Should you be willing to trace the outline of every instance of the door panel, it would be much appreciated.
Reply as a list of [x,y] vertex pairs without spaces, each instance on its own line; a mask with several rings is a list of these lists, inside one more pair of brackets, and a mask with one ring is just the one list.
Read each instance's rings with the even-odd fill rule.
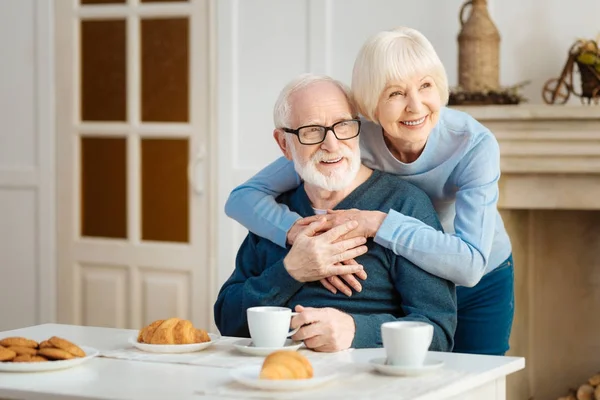
[[175,317],[184,317],[190,314],[190,277],[188,273],[176,271],[172,272],[162,271],[156,271],[149,269],[141,269],[142,295],[142,302],[143,306],[142,315],[142,324],[145,325],[155,320],[164,318],[164,315],[171,315]]
[[188,243],[190,215],[189,210],[189,189],[187,171],[189,160],[189,141],[185,139],[164,139],[144,138],[141,143],[141,167],[142,189],[141,193],[142,231],[141,239],[145,241],[158,241]]
[[45,0],[2,0],[0,4],[0,47],[2,54],[0,81],[0,120],[2,124],[0,131],[0,331],[14,329],[54,321],[56,313],[55,204],[54,104],[53,65],[53,30],[52,3]]
[[141,24],[141,77],[142,103],[141,110],[142,120],[146,122],[189,122],[189,98],[189,18],[170,18],[168,19],[142,19]]
[[127,238],[127,183],[126,168],[127,162],[125,138],[82,137],[81,141],[80,178],[81,191],[80,198],[81,220],[81,236],[92,237],[117,238],[123,239]]
[[90,5],[95,4],[121,4],[126,3],[126,0],[80,0],[80,2],[82,5],[86,4]]
[[81,56],[80,60],[81,86],[81,119],[85,121],[125,121],[127,113],[127,80],[126,63],[127,59],[126,40],[126,22],[123,18],[116,20],[89,20],[81,21],[80,32],[81,32],[80,45]]
[[128,297],[130,283],[129,270],[126,266],[107,265],[81,264],[80,268],[81,274],[81,317],[83,325],[106,327],[127,328],[128,324],[129,307],[130,303]]
[[0,268],[2,272],[0,279],[0,301],[2,305],[0,313],[0,330],[28,326],[36,323],[37,306],[35,289],[38,278],[38,272],[36,264],[36,252],[31,250],[36,248],[36,225],[35,220],[36,194],[34,190],[24,188],[8,190],[0,187],[0,217],[2,221],[0,225]]

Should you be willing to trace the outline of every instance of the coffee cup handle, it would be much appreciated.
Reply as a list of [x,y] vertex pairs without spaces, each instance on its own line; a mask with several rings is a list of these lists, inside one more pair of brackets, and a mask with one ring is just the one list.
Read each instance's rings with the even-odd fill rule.
[[[295,329],[291,331],[287,334],[287,337],[291,337],[292,336],[296,333],[298,332],[298,330],[303,326],[300,326]],[[292,312],[291,315],[291,317],[293,317],[299,314],[298,312]]]

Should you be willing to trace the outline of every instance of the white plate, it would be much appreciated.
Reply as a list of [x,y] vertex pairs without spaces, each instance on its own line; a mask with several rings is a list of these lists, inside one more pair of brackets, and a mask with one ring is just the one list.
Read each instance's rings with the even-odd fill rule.
[[71,359],[69,360],[62,360],[42,362],[0,362],[0,372],[37,372],[59,370],[73,367],[86,362],[99,355],[99,351],[93,348],[85,346],[80,346],[82,350],[86,353],[85,357]]
[[287,339],[283,347],[270,348],[266,347],[255,347],[253,344],[251,339],[243,339],[235,342],[233,344],[234,347],[241,352],[249,355],[260,356],[266,356],[273,352],[281,350],[289,350],[294,351],[299,349],[303,344],[303,342],[296,342],[290,339]]
[[391,365],[386,364],[386,358],[376,358],[370,360],[369,363],[374,366],[375,369],[380,372],[387,375],[402,376],[416,376],[425,374],[441,368],[444,364],[444,362],[439,360],[432,360],[426,359],[423,365],[419,367],[407,367]]
[[215,334],[209,333],[210,340],[212,341],[200,343],[173,345],[162,345],[142,343],[137,342],[137,336],[130,338],[129,343],[138,349],[146,352],[157,353],[168,353],[172,354],[179,353],[187,353],[194,352],[206,349],[220,339],[220,336]]
[[315,368],[313,378],[307,379],[283,380],[276,380],[260,379],[259,376],[262,366],[247,366],[234,369],[231,371],[231,375],[235,381],[252,388],[274,391],[290,391],[310,389],[328,383],[334,379],[339,375],[336,371],[329,369],[321,369]]

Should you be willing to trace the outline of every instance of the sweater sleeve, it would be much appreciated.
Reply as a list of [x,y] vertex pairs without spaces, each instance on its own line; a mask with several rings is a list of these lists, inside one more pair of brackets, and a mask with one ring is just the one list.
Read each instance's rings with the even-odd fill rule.
[[292,161],[288,160],[283,156],[263,169],[247,181],[233,190],[226,201],[225,210],[226,215],[238,222],[250,231],[275,243],[285,248],[287,240],[287,233],[296,220],[302,218],[297,213],[290,211],[286,205],[278,203],[275,199],[281,194],[300,185],[300,178],[296,172]]
[[215,322],[222,335],[244,337],[249,337],[246,312],[248,308],[255,306],[285,306],[291,297],[302,287],[303,283],[297,281],[286,271],[282,258],[270,265],[265,265],[268,258],[264,251],[257,251],[256,246],[257,236],[249,234],[241,246],[236,259],[236,266],[231,276],[222,287],[218,295],[214,308]]
[[416,219],[391,210],[376,234],[375,242],[406,258],[426,271],[460,285],[471,287],[477,284],[484,274],[491,250],[494,237],[497,214],[498,182],[500,176],[498,143],[492,137],[486,136],[466,154],[453,173],[453,178],[458,188],[455,205],[456,216],[454,222],[455,233],[444,233]]

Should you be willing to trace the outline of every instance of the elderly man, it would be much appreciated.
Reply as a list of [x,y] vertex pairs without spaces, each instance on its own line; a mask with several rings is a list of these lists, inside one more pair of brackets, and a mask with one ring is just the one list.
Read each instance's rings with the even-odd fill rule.
[[[344,239],[344,235],[357,226],[356,221],[351,221],[321,233],[322,220],[309,225],[299,234],[291,248],[285,249],[250,232],[238,252],[235,271],[221,289],[214,307],[216,324],[223,335],[249,337],[245,310],[251,307],[265,305],[290,307],[300,313],[292,319],[292,327],[303,326],[292,338],[303,341],[307,347],[319,351],[337,351],[349,348],[380,347],[382,343],[380,327],[383,322],[398,320],[422,321],[433,325],[434,332],[431,350],[451,351],[456,324],[456,298],[454,285],[448,281],[430,274],[389,250],[363,237]],[[419,189],[395,176],[370,169],[361,164],[358,138],[360,125],[350,94],[344,85],[328,77],[305,74],[289,83],[281,92],[274,111],[276,127],[274,137],[286,157],[292,161],[304,184],[280,196],[277,200],[303,216],[315,215],[330,209],[354,208],[387,212],[392,208],[404,214],[417,218],[438,229],[442,227],[427,195]],[[318,282],[330,276],[368,272],[362,291],[348,297],[330,292]],[[339,262],[354,258],[358,264],[343,265]]]

